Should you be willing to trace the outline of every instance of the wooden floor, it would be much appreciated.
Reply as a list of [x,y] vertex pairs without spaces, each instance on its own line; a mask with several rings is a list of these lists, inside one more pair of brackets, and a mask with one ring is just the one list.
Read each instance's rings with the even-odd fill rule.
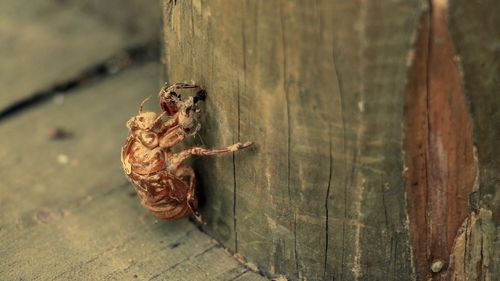
[[[159,64],[152,62],[131,67],[115,75],[79,89],[69,96],[57,96],[52,100],[22,111],[0,123],[0,280],[260,280],[267,280],[239,263],[225,251],[219,244],[186,220],[172,222],[158,221],[141,208],[132,187],[123,175],[120,164],[120,148],[127,134],[125,122],[136,111],[141,100],[150,95],[156,96],[161,80]],[[128,44],[127,38],[120,31],[76,9],[62,8],[54,4],[36,4],[32,2],[11,0],[0,3],[0,14],[2,21],[0,28],[0,67],[0,110],[18,100],[61,81],[119,51]],[[61,139],[54,138],[54,131],[66,131],[66,136]],[[150,108],[157,108],[157,104],[151,101]]]

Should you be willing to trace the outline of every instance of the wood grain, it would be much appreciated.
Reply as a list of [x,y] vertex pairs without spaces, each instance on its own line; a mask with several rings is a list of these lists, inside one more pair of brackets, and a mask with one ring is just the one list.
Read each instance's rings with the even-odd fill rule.
[[132,43],[133,36],[127,36],[118,29],[87,15],[79,8],[69,5],[63,5],[54,1],[34,2],[21,0],[19,1],[1,1],[0,6],[0,16],[2,20],[0,27],[0,56],[2,60],[0,67],[0,83],[4,88],[0,97],[0,110],[13,102],[31,95],[36,91],[48,88],[57,83],[76,75],[85,68],[105,59]]
[[[162,83],[159,63],[150,63],[140,67],[136,64],[126,70],[110,75],[84,87],[74,89],[71,96],[60,97],[23,111],[0,123],[0,240],[0,280],[236,280],[267,280],[240,264],[215,241],[187,220],[172,222],[158,221],[143,209],[120,167],[120,149],[127,135],[126,121],[137,112],[139,103],[146,97],[157,93]],[[109,1],[100,4],[81,1],[46,1],[39,3],[11,0],[0,2],[0,82],[2,89],[0,96],[0,108],[11,105],[13,101],[27,97],[57,83],[66,83],[68,78],[88,67],[97,65],[104,59],[139,39],[146,39],[158,29],[159,17],[147,11],[158,11],[156,5],[147,6],[157,1]],[[126,15],[138,15],[133,19],[124,19],[138,29],[125,31],[119,21]],[[151,101],[147,109],[159,110],[159,106]],[[54,137],[55,131],[66,132],[58,138]],[[97,11],[110,17],[105,19]],[[130,10],[134,5],[142,8]]]
[[[137,69],[129,70],[66,98],[63,103],[49,103],[8,120],[0,125],[0,134],[8,137],[1,140],[0,191],[0,279],[5,280],[155,280],[207,280],[207,273],[213,276],[212,280],[232,280],[248,270],[225,252],[219,244],[186,220],[172,222],[158,221],[142,208],[131,185],[124,176],[119,160],[120,148],[127,135],[125,123],[131,115],[137,113],[138,105],[146,95],[158,92],[159,64],[153,63]],[[48,133],[55,127],[60,127],[71,133],[71,137],[60,140],[51,140]],[[256,280],[266,279],[253,272],[247,273]],[[66,155],[67,162],[58,160],[60,155]],[[148,109],[160,109],[150,103]]]
[[500,54],[499,49],[500,27],[500,3],[496,1],[472,1],[450,0],[449,17],[450,29],[462,67],[465,92],[470,106],[473,126],[474,144],[477,151],[478,171],[479,176],[475,193],[471,194],[471,203],[473,211],[463,225],[464,230],[458,239],[455,254],[457,261],[457,273],[454,280],[495,280],[500,278],[500,210],[500,148],[498,144],[500,139],[500,99],[498,94],[500,90]]
[[204,214],[207,219],[207,231],[230,248],[246,257],[270,276],[284,274],[291,280],[408,280],[412,278],[405,196],[403,185],[402,127],[407,55],[421,9],[421,1],[252,1],[238,2],[193,0],[189,1],[164,1],[164,27],[166,76],[168,81],[195,80],[208,91],[203,128],[197,141],[209,147],[219,147],[238,141],[256,141],[256,149],[229,157],[197,160],[197,170],[205,197]]
[[[417,280],[449,280],[454,270],[449,268],[451,254],[458,231],[469,213],[469,194],[473,192],[476,175],[476,165],[472,140],[472,127],[459,66],[448,29],[447,18],[447,7],[441,5],[442,1],[433,1],[430,10],[422,18],[417,40],[406,101],[405,148],[409,218]],[[444,267],[437,272],[432,272],[431,267],[436,262],[442,262]]]

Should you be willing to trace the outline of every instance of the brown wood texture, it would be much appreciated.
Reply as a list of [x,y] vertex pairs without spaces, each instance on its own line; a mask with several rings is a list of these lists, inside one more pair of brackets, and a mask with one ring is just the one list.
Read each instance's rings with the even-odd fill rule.
[[469,101],[473,124],[474,144],[477,151],[478,171],[479,176],[475,191],[471,196],[471,206],[473,211],[463,225],[463,231],[457,239],[455,251],[456,267],[455,280],[500,280],[500,274],[500,127],[500,49],[499,45],[500,35],[500,2],[493,0],[478,1],[450,0],[449,16],[450,28],[454,43],[462,65],[465,93]]
[[[469,213],[469,194],[473,192],[476,175],[476,167],[472,137],[472,128],[459,65],[448,29],[447,16],[447,7],[445,1],[433,1],[429,11],[423,15],[418,33],[412,68],[410,72],[406,104],[405,127],[405,151],[407,171],[407,191],[409,218],[417,280],[449,280],[454,270],[450,266],[450,256],[459,229]],[[438,273],[431,270],[432,264],[443,263]]]
[[229,157],[196,160],[200,188],[205,196],[204,215],[207,221],[206,230],[232,250],[242,254],[267,274],[273,276],[284,274],[291,280],[413,280],[403,175],[402,133],[404,97],[407,74],[407,57],[422,9],[422,1],[201,1],[170,1],[164,0],[164,25],[166,77],[169,82],[194,80],[207,90],[208,97],[204,110],[203,128],[196,141],[210,147],[220,147],[239,141],[255,141],[256,149]]
[[[126,71],[66,98],[63,104],[52,102],[40,106],[1,123],[0,134],[8,137],[1,139],[0,191],[0,280],[232,280],[245,275],[251,280],[266,280],[262,276],[250,271],[233,258],[215,241],[187,220],[175,221],[158,221],[141,206],[131,184],[127,181],[119,164],[119,150],[127,135],[126,120],[137,111],[137,105],[144,99],[145,93],[154,93],[158,90],[159,74],[159,64],[151,63],[144,66]],[[72,133],[71,137],[60,140],[51,140],[47,134],[55,126],[59,126]],[[159,109],[150,105],[149,109]]]

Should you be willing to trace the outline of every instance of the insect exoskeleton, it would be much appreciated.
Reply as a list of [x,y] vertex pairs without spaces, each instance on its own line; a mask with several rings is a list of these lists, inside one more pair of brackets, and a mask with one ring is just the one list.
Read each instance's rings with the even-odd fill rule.
[[[172,152],[171,148],[185,140],[189,136],[194,135],[200,128],[199,117],[200,110],[198,103],[206,98],[206,92],[194,84],[186,83],[177,83],[170,86],[163,87],[160,92],[160,105],[163,111],[160,115],[154,112],[143,112],[143,106],[147,99],[141,103],[138,115],[131,118],[127,123],[130,133],[129,137],[122,148],[121,157],[123,168],[127,176],[133,184],[143,206],[159,218],[166,219],[179,219],[191,213],[199,221],[203,220],[197,210],[198,202],[195,191],[196,179],[194,169],[182,162],[192,155],[218,155],[237,151],[251,146],[252,142],[238,143],[219,149],[207,149],[200,147],[196,147],[178,152]],[[183,101],[180,94],[174,92],[183,89],[197,89],[196,95]],[[166,115],[170,117],[166,122],[161,118]]]

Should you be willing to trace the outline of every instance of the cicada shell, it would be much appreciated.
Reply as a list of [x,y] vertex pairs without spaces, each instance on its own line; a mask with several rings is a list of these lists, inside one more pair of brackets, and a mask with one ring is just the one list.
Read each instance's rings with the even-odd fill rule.
[[[143,112],[143,106],[147,99],[141,103],[138,115],[131,118],[127,123],[130,134],[121,150],[121,159],[124,172],[134,186],[142,205],[157,217],[163,219],[178,219],[191,214],[201,222],[202,218],[197,209],[198,202],[195,190],[196,182],[196,177],[192,167],[183,163],[188,158],[193,155],[219,155],[237,151],[251,146],[253,142],[238,143],[219,149],[208,149],[200,147],[195,147],[178,152],[173,152],[172,148],[181,143],[188,137],[194,135],[200,129],[199,116],[199,102],[206,98],[206,92],[194,84],[182,83],[177,83],[169,87],[163,87],[160,92],[160,103],[163,113]],[[176,91],[182,89],[192,89],[197,90],[196,94],[183,101]],[[166,116],[168,120],[162,120]]]

